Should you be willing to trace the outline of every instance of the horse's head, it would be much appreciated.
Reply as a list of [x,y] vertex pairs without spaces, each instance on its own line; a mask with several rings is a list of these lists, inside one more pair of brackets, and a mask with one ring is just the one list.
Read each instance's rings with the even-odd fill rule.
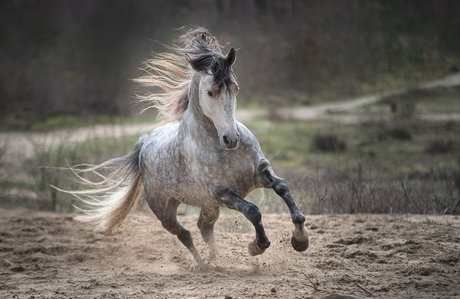
[[190,59],[189,62],[193,69],[201,74],[198,91],[199,101],[203,114],[213,122],[218,134],[220,143],[225,149],[230,150],[237,149],[239,142],[239,134],[235,118],[235,112],[237,104],[236,96],[238,92],[238,87],[235,76],[231,67],[236,59],[236,51],[232,48],[226,56],[220,55],[205,55],[194,59]]

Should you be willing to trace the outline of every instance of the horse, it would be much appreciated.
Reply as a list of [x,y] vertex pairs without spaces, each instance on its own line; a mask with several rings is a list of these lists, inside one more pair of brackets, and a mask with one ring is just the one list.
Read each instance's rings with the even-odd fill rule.
[[[86,204],[86,208],[78,207],[83,212],[76,220],[93,223],[98,231],[113,232],[120,226],[137,204],[142,191],[150,208],[167,231],[176,236],[190,252],[197,263],[201,265],[205,261],[197,251],[190,232],[177,220],[177,208],[182,203],[201,208],[197,225],[210,253],[209,260],[216,259],[216,252],[213,228],[219,216],[220,208],[225,207],[241,212],[255,227],[255,239],[247,245],[250,256],[261,255],[271,244],[264,230],[261,212],[257,206],[243,199],[253,190],[259,188],[271,188],[282,198],[289,209],[294,227],[291,242],[293,248],[300,252],[308,249],[309,241],[304,216],[299,210],[290,194],[286,181],[275,174],[269,162],[264,156],[257,140],[247,127],[235,119],[235,112],[239,87],[232,66],[236,60],[236,52],[233,47],[225,56],[217,39],[204,28],[196,27],[184,32],[169,49],[170,53],[157,54],[145,64],[145,75],[135,81],[153,89],[151,93],[141,97],[140,101],[152,103],[148,106],[157,108],[161,116],[167,123],[140,137],[133,152],[125,156],[109,160],[99,165],[86,165],[82,167],[71,167],[75,174],[92,189],[68,192],[77,196]],[[101,179],[94,181],[84,177],[84,172],[97,174]],[[162,93],[155,92],[155,88],[162,88]],[[103,176],[102,170],[111,172]]]

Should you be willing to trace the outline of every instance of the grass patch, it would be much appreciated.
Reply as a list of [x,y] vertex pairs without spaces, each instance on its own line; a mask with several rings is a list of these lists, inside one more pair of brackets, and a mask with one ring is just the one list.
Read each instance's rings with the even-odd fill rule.
[[[396,111],[392,111],[392,102],[378,103],[340,114],[359,120],[354,122],[343,122],[328,118],[312,121],[286,121],[261,118],[254,119],[247,125],[257,138],[265,155],[271,162],[278,175],[285,178],[296,201],[306,213],[441,213],[460,214],[460,180],[460,154],[458,141],[460,137],[460,122],[453,120],[428,121],[422,118],[430,108],[440,114],[455,113],[457,108],[452,106],[458,99],[460,92],[458,88],[451,88],[443,91],[413,92],[398,99]],[[82,163],[98,164],[109,159],[130,153],[139,135],[118,138],[108,137],[94,138],[81,143],[42,147],[36,144],[34,157],[26,159],[19,157],[23,175],[20,180],[13,181],[0,172],[0,186],[2,190],[15,189],[30,192],[36,195],[28,201],[33,203],[29,207],[59,211],[72,211],[72,199],[51,190],[49,184],[72,190],[83,187],[74,183],[72,179],[59,168]],[[281,199],[271,190],[255,190],[246,198],[259,206],[263,212],[283,213],[288,211]],[[315,139],[320,135],[328,141],[334,135],[333,150],[322,150]],[[180,206],[179,214],[199,213],[199,208]],[[11,205],[11,199],[2,191],[2,202]],[[235,213],[223,208],[222,213]],[[339,147],[340,142],[347,147]]]
[[[457,151],[453,150],[453,141],[443,143],[444,147],[439,151],[427,150],[427,146],[431,149],[438,139],[452,140],[458,133],[442,131],[443,124],[436,124],[418,121],[405,124],[404,133],[410,134],[411,138],[392,138],[393,122],[368,122],[360,124],[339,124],[328,121],[311,121],[283,122],[276,122],[269,125],[264,121],[257,120],[248,125],[257,137],[266,156],[273,159],[273,165],[284,167],[295,167],[296,171],[314,174],[316,168],[325,166],[339,169],[356,166],[359,162],[364,161],[373,166],[384,166],[390,169],[405,169],[409,170],[416,166],[416,170],[425,172],[435,169],[444,169],[448,164],[453,172],[458,166],[457,160],[460,155]],[[346,150],[318,151],[315,145],[317,136],[331,136],[329,132],[334,132],[334,136],[339,136],[347,145]],[[277,159],[277,153],[282,153],[289,159]],[[290,141],[292,146],[286,148],[285,144]]]
[[[411,213],[460,214],[460,153],[457,142],[460,138],[460,122],[449,120],[427,121],[423,117],[431,107],[434,113],[443,114],[455,113],[457,108],[452,108],[453,103],[458,103],[460,93],[458,87],[426,92],[412,92],[399,99],[396,111],[392,111],[391,102],[378,103],[358,108],[342,114],[365,120],[354,122],[338,122],[334,120],[296,121],[285,121],[265,119],[256,119],[248,125],[258,139],[265,154],[270,160],[276,172],[287,180],[297,201],[307,213]],[[278,212],[282,201],[274,195],[269,201],[260,194],[254,193],[248,197],[255,202],[261,204],[268,211]],[[342,141],[347,145],[345,150],[322,150],[318,144],[327,139],[334,135],[335,145]],[[292,144],[288,149],[284,146],[288,141]],[[278,159],[279,153],[287,159]],[[318,141],[318,135],[324,139]]]
[[[0,167],[0,204],[6,206],[23,206],[28,208],[61,212],[69,212],[73,210],[74,197],[51,188],[50,185],[69,190],[78,190],[86,187],[76,183],[72,174],[66,167],[84,163],[91,164],[99,164],[109,159],[125,155],[131,152],[139,136],[134,136],[125,136],[117,138],[111,137],[93,138],[80,143],[64,143],[61,136],[47,143],[39,143],[29,139],[33,145],[34,153],[29,157],[17,154],[11,155],[10,160]],[[14,175],[5,175],[13,171]]]
[[42,118],[38,117],[34,118],[16,118],[11,115],[5,117],[0,128],[0,132],[22,131],[39,132],[46,132],[65,129],[75,129],[83,127],[88,127],[100,125],[117,125],[140,124],[156,122],[157,116],[155,109],[149,109],[143,113],[130,116],[119,116],[97,115],[62,115],[50,116]]

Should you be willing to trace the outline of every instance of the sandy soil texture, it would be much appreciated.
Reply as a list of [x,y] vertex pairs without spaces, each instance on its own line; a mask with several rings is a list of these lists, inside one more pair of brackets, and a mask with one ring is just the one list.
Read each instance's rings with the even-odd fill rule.
[[[460,298],[460,216],[386,215],[330,215],[306,216],[310,236],[310,248],[304,253],[295,252],[290,245],[292,224],[287,214],[263,215],[263,222],[273,245],[260,257],[249,257],[246,246],[253,238],[253,229],[242,216],[221,215],[215,230],[219,257],[205,268],[197,269],[189,253],[176,238],[165,231],[158,220],[150,213],[132,215],[119,231],[111,235],[94,232],[89,225],[77,222],[71,216],[17,209],[0,209],[0,298],[320,298],[335,292],[369,298]],[[206,257],[208,252],[196,226],[198,215],[180,216],[183,225],[190,229],[200,252]]]

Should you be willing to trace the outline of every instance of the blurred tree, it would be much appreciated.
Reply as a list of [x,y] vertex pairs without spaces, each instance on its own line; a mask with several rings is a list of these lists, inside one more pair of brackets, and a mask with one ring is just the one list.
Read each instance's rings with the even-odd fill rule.
[[279,105],[302,103],[344,98],[380,89],[415,83],[442,75],[460,66],[460,0],[415,0],[399,1],[375,0],[326,1],[316,0],[250,0],[246,1],[226,0],[222,1],[206,0],[132,0],[78,0],[5,0],[0,2],[0,106],[3,124],[13,117],[44,117],[56,114],[128,114],[135,87],[130,79],[139,76],[138,66],[152,53],[166,50],[162,43],[168,44],[179,34],[174,28],[194,24],[206,27],[223,43],[230,42],[232,47],[240,48],[235,69],[241,85],[240,103],[245,104],[255,101]]

